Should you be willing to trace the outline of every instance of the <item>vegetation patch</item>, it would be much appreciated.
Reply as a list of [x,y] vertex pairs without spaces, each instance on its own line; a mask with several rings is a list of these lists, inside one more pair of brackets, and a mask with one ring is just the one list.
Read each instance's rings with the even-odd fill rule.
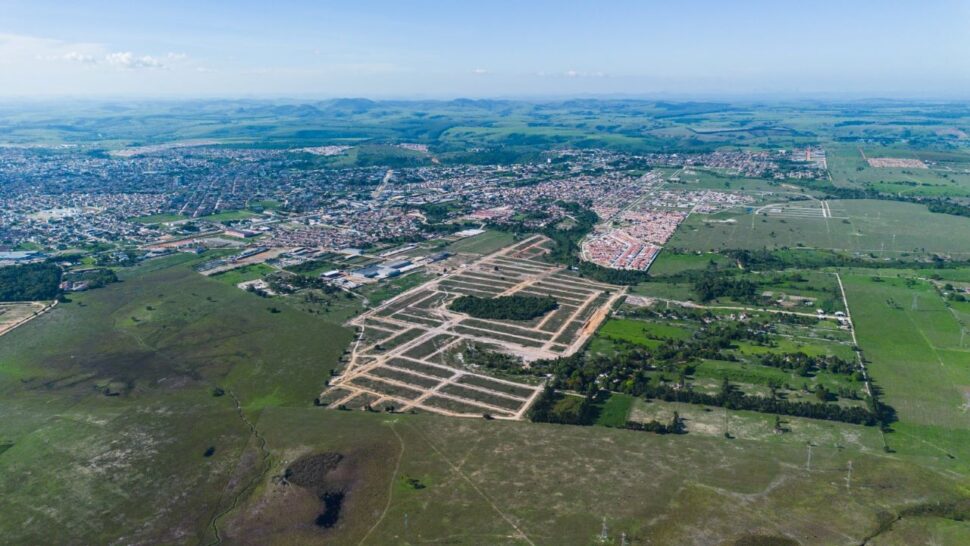
[[17,265],[0,268],[0,301],[27,301],[48,300],[56,298],[59,294],[59,286],[61,278],[61,270],[57,265],[46,263],[34,263],[36,264]]
[[300,457],[285,470],[283,478],[289,483],[307,489],[320,499],[322,511],[316,516],[314,523],[318,526],[324,528],[331,528],[338,522],[343,501],[347,493],[345,481],[334,477],[335,472],[340,466],[344,458],[342,454],[333,452],[328,452]]
[[485,298],[474,296],[461,296],[451,303],[449,308],[453,311],[467,314],[477,318],[497,320],[529,320],[543,315],[557,308],[559,303],[553,298],[548,296],[530,296],[512,295],[493,298]]

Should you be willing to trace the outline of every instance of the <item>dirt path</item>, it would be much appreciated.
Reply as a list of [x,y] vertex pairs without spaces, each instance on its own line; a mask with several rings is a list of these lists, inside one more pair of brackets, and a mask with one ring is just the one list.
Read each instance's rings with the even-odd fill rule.
[[516,536],[532,546],[536,545],[508,515],[499,508],[494,501],[479,488],[464,471],[461,470],[451,459],[446,456],[432,443],[430,439],[414,426],[408,425],[418,436],[422,437],[426,444],[460,477],[471,486],[473,490],[481,496],[501,518],[507,522],[516,531]]
[[394,427],[396,420],[388,422],[389,427],[399,442],[400,449],[394,469],[392,473],[388,490],[388,497],[385,506],[377,520],[368,530],[358,543],[359,546],[365,542],[371,534],[382,522],[385,518],[391,506],[393,497],[393,493],[402,460],[405,450],[405,444],[403,439]]
[[[0,336],[1,336],[19,327],[44,314],[55,307],[58,303],[56,300],[48,304],[45,304],[41,302],[29,302],[29,304],[35,307],[35,311],[31,314],[15,322],[9,323],[0,323]],[[36,308],[42,306],[38,309]]]

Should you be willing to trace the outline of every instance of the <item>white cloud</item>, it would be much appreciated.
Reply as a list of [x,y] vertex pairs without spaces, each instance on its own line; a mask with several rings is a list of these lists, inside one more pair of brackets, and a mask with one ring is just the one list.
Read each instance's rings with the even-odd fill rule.
[[479,75],[488,73],[487,69],[481,68],[475,68],[471,73]]
[[70,51],[61,57],[63,60],[77,62],[85,64],[91,64],[96,62],[96,58],[92,55],[87,54],[76,51]]
[[111,53],[105,56],[105,62],[109,65],[124,69],[149,68],[164,68],[165,65],[158,59],[148,55],[136,56],[130,51],[128,52],[117,52]]

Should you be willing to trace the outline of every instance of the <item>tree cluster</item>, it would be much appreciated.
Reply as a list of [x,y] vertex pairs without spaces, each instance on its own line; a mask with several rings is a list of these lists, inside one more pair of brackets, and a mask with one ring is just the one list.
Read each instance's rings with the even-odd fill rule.
[[59,286],[62,274],[60,267],[50,263],[36,263],[30,264],[9,266],[0,268],[0,301],[26,301],[49,300],[57,298],[60,293]]
[[725,273],[707,270],[694,281],[693,289],[698,299],[704,303],[721,297],[729,297],[741,301],[756,303],[758,292],[758,284],[745,278],[739,279]]
[[856,371],[856,367],[853,363],[836,356],[829,355],[823,356],[812,356],[799,352],[782,354],[770,353],[763,355],[760,360],[761,365],[787,370],[796,370],[799,375],[806,377],[818,371],[827,371],[834,374],[851,375]]
[[796,401],[748,395],[728,385],[717,394],[706,394],[687,389],[676,388],[668,385],[651,385],[647,384],[644,396],[671,402],[680,402],[728,408],[732,410],[748,410],[774,414],[837,421],[870,426],[876,425],[879,421],[878,415],[871,410],[857,406],[847,407],[821,402],[817,403]]
[[453,311],[467,314],[477,318],[497,320],[528,320],[542,315],[558,308],[558,302],[550,296],[534,296],[514,295],[489,298],[467,295],[455,299],[449,307]]

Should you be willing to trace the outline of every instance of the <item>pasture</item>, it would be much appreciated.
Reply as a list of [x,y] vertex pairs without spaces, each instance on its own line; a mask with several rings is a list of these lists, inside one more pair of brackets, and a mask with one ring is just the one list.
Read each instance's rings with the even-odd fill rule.
[[252,439],[250,425],[269,406],[312,407],[312,401],[351,336],[348,330],[285,305],[280,313],[269,312],[267,301],[195,272],[184,255],[150,261],[134,269],[121,271],[122,282],[78,295],[0,339],[0,442],[10,446],[0,455],[0,485],[6,493],[0,500],[0,529],[10,543],[108,543],[124,534],[126,542],[197,542],[213,517],[231,479],[248,485],[247,447]]
[[877,386],[883,391],[885,401],[896,409],[899,421],[891,426],[895,432],[887,435],[890,446],[901,452],[952,456],[954,464],[970,470],[967,460],[970,455],[970,426],[965,413],[970,405],[970,345],[961,324],[929,282],[899,278],[879,278],[878,282],[871,276],[855,274],[844,279],[859,342],[868,361],[870,373]]
[[910,255],[942,254],[962,258],[970,257],[970,239],[964,235],[970,231],[970,218],[931,213],[922,205],[889,201],[859,200],[826,201],[831,216],[795,214],[770,214],[766,211],[758,214],[720,213],[707,216],[693,215],[678,228],[667,246],[690,251],[712,251],[737,248],[750,250],[788,248],[822,249],[892,258]]

